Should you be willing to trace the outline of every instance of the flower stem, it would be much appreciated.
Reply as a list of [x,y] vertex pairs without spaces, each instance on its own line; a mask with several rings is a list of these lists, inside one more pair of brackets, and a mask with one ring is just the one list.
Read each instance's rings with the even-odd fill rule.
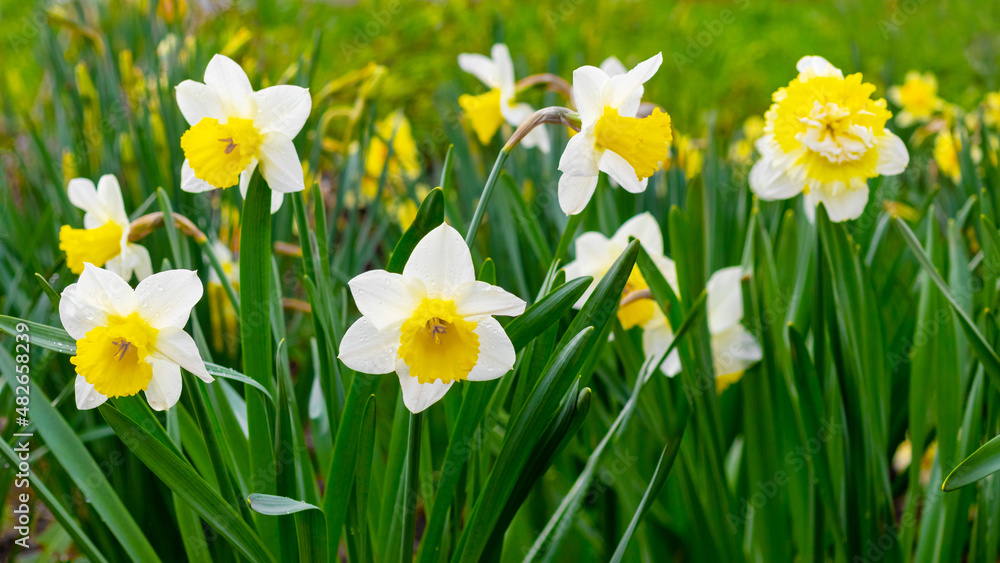
[[491,196],[503,165],[511,152],[506,146],[499,154],[484,188],[482,194],[475,211],[465,239],[466,244],[471,247],[473,243],[480,224],[484,215],[486,206]]
[[553,257],[553,263],[562,260],[566,253],[582,220],[583,214],[578,212],[578,214],[569,216],[568,221],[559,242],[556,252]]

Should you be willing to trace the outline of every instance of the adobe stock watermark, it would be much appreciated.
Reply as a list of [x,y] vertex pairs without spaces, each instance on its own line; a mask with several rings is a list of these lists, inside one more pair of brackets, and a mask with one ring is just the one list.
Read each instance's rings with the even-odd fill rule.
[[683,52],[673,51],[672,58],[678,70],[682,70],[687,66],[693,64],[723,33],[727,27],[736,22],[737,13],[745,11],[750,6],[750,0],[739,0],[736,4],[736,10],[724,9],[719,12],[718,17],[704,20],[700,24],[696,33],[687,37],[687,44]]
[[902,0],[897,2],[888,19],[878,21],[878,28],[884,40],[888,40],[891,34],[896,33],[900,30],[918,10],[922,6],[926,4],[927,0]]
[[351,40],[340,43],[340,51],[343,58],[349,60],[361,53],[363,49],[367,47],[379,36],[385,33],[393,18],[401,12],[403,6],[401,0],[389,0],[385,6],[378,10],[369,9],[370,18],[363,26],[355,25],[353,29],[354,33]]
[[842,432],[843,424],[839,421],[823,419],[820,423],[820,427],[816,435],[806,440],[805,445],[800,445],[785,454],[783,467],[776,470],[768,479],[758,482],[753,486],[749,496],[740,499],[737,513],[731,512],[726,515],[726,521],[730,528],[731,533],[736,534],[746,523],[752,510],[760,510],[785,487],[789,484],[792,475],[807,467],[808,463],[823,445]]

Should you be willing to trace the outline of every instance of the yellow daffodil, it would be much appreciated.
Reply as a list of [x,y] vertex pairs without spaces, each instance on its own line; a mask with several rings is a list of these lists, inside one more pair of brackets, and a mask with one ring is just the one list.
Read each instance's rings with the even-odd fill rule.
[[[709,279],[706,285],[707,295],[707,312],[717,392],[721,392],[741,378],[745,370],[762,358],[762,350],[753,336],[741,323],[743,315],[743,306],[741,282],[742,272],[741,267],[732,267],[717,271]],[[666,317],[659,308],[655,308],[653,318],[643,329],[643,349],[646,357],[654,357],[664,352],[673,341],[674,335]],[[670,377],[680,372],[679,356],[674,351],[660,367]]]
[[74,274],[81,274],[84,270],[84,264],[89,263],[104,267],[120,276],[125,280],[130,280],[134,272],[140,281],[152,274],[152,265],[148,251],[140,245],[129,243],[131,225],[125,210],[120,186],[115,176],[106,174],[100,178],[96,189],[91,179],[75,178],[69,182],[68,197],[75,206],[85,211],[84,220],[85,229],[78,229],[65,225],[59,230],[60,248],[66,253],[68,266]]
[[186,79],[176,87],[177,101],[183,115],[191,126],[180,140],[186,159],[183,165],[181,187],[187,192],[199,192],[239,185],[244,197],[251,177],[257,165],[272,191],[271,211],[275,212],[280,207],[284,194],[305,189],[303,171],[292,140],[299,133],[311,111],[311,100],[308,89],[289,85],[274,86],[255,92],[245,72],[236,62],[222,55],[214,55],[205,72],[205,84]]
[[982,105],[983,105],[983,120],[988,127],[996,127],[1000,126],[1000,92],[991,92],[986,95]]
[[184,331],[191,310],[202,296],[203,287],[195,271],[171,270],[152,275],[139,283],[134,290],[120,276],[88,263],[78,281],[63,291],[59,306],[61,322],[70,336],[76,340],[76,353],[70,362],[76,366],[76,402],[79,409],[93,409],[111,397],[132,396],[143,390],[151,407],[156,410],[167,410],[177,402],[182,388],[181,367],[207,382],[213,382],[191,336]]
[[623,75],[610,76],[598,67],[584,66],[574,72],[573,87],[574,97],[581,120],[581,132],[570,139],[560,159],[559,169],[562,173],[558,192],[560,207],[568,215],[578,214],[585,208],[596,188],[600,171],[604,173],[631,193],[645,191],[648,177],[652,176],[669,157],[669,145],[672,133],[669,116],[656,108],[649,117],[636,118],[643,93],[643,84],[653,76],[662,62],[662,54],[657,54]]
[[[410,124],[401,111],[397,111],[378,122],[375,127],[375,132],[369,144],[365,162],[365,176],[362,181],[362,192],[369,201],[376,197],[379,181],[385,168],[387,175],[387,182],[398,186],[406,180],[418,176],[421,171],[417,147]],[[392,153],[390,157],[388,143],[392,144]]]
[[903,85],[890,87],[887,92],[888,99],[902,109],[895,118],[900,127],[908,127],[914,124],[929,121],[933,114],[943,108],[943,102],[937,95],[937,81],[934,75],[930,73],[922,74],[916,71],[911,71],[906,74]]
[[[516,88],[513,63],[508,47],[503,43],[494,44],[491,50],[491,57],[479,54],[462,53],[458,57],[458,64],[462,70],[475,76],[490,90],[485,93],[475,96],[466,94],[459,97],[459,103],[469,120],[481,143],[487,144],[505,121],[515,128],[534,113],[534,109],[528,104],[515,102]],[[545,127],[536,127],[521,140],[521,144],[528,148],[537,147],[544,153],[550,152],[550,141]]]
[[462,237],[453,227],[443,224],[427,234],[415,247],[401,275],[379,270],[366,272],[352,279],[348,284],[362,317],[348,329],[340,345],[340,359],[349,367],[362,373],[381,374],[395,371],[400,382],[404,404],[413,413],[421,412],[444,396],[457,380],[484,381],[500,377],[512,369],[515,361],[515,348],[493,315],[514,316],[524,312],[525,302],[501,288],[476,280],[471,254]]
[[944,129],[939,132],[935,139],[933,151],[933,155],[936,162],[941,173],[949,177],[956,184],[961,180],[961,172],[959,160],[959,153],[962,147],[961,140],[948,129]]
[[789,199],[805,191],[806,211],[810,218],[814,216],[816,204],[823,203],[833,222],[857,218],[863,211],[869,196],[868,179],[880,175],[901,174],[909,162],[909,155],[902,141],[884,126],[891,116],[884,99],[871,100],[875,86],[863,82],[860,73],[844,77],[841,71],[820,56],[802,57],[797,66],[799,76],[773,95],[773,104],[766,114],[765,134],[756,143],[761,156],[750,172],[750,187],[759,198],[765,200]]

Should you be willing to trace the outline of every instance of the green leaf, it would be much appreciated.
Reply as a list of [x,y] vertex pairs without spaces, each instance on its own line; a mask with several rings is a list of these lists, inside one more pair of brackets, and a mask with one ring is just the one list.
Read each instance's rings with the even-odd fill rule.
[[556,288],[537,302],[527,308],[524,313],[513,320],[505,327],[505,331],[513,343],[515,350],[519,350],[565,315],[586,291],[593,281],[591,277],[582,277],[571,280]]
[[959,320],[960,325],[968,338],[974,354],[981,363],[997,389],[1000,390],[1000,358],[988,343],[964,310],[951,294],[948,287],[929,258],[923,250],[915,235],[902,219],[897,218],[896,223],[906,243],[917,258],[924,270],[939,289],[950,305]]
[[266,515],[275,516],[288,515],[307,510],[320,510],[317,506],[304,502],[280,496],[254,493],[248,496],[247,501],[249,507],[256,512]]
[[956,466],[945,479],[942,488],[946,491],[952,491],[976,482],[1000,470],[1000,435],[991,439]]
[[274,561],[273,557],[266,546],[232,507],[194,471],[192,467],[154,437],[141,426],[112,406],[105,404],[100,407],[100,413],[126,445],[146,466],[176,494],[187,502],[194,511],[242,553],[253,561]]

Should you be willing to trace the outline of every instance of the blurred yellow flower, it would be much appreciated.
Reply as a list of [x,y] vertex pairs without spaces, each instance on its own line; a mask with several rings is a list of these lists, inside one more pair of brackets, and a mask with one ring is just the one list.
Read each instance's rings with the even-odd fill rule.
[[838,222],[856,218],[863,212],[869,196],[868,179],[880,175],[902,174],[910,159],[903,141],[884,126],[891,116],[884,99],[871,100],[876,86],[862,82],[861,73],[844,77],[840,70],[821,57],[808,55],[797,63],[798,77],[773,94],[773,104],[766,114],[765,135],[758,140],[757,148],[761,156],[751,171],[749,179],[752,190],[762,200],[788,199],[805,192],[806,211],[811,219],[818,204],[823,203],[831,219]]
[[961,172],[959,160],[959,153],[962,149],[961,140],[948,129],[941,130],[935,139],[933,152],[934,158],[941,173],[947,176],[956,184],[961,180]]
[[[226,292],[222,281],[214,269],[210,269],[207,291],[209,301],[213,343],[217,350],[226,350],[231,356],[236,354],[236,344],[239,338],[237,313]],[[210,249],[219,261],[226,277],[235,291],[239,292],[239,266],[230,249],[225,243],[216,240]]]
[[[378,183],[384,170],[387,174],[386,181],[394,187],[399,187],[404,181],[418,176],[421,171],[417,147],[410,124],[401,111],[397,111],[377,123],[369,145],[365,161],[365,176],[362,182],[363,193],[367,201],[374,199],[377,193]],[[390,156],[389,143],[391,143],[392,150]]]
[[1000,126],[1000,92],[992,92],[987,94],[983,102],[983,118],[987,126],[992,127],[996,127]]
[[690,179],[701,173],[704,162],[704,158],[701,143],[687,135],[679,134],[675,145],[677,153],[676,166],[684,172],[686,178]]
[[887,92],[888,99],[902,109],[896,117],[896,122],[902,127],[908,127],[914,124],[928,121],[934,113],[942,108],[943,102],[937,95],[937,80],[932,73],[922,74],[916,71],[911,71],[906,74],[903,85],[890,87]]

